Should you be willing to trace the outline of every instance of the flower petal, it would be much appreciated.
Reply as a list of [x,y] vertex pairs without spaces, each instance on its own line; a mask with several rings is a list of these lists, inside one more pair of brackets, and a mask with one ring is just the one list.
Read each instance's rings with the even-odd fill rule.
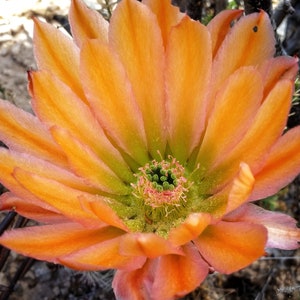
[[210,33],[212,42],[212,47],[213,56],[214,58],[219,49],[232,27],[232,24],[235,19],[237,19],[242,16],[243,12],[242,10],[224,10],[219,13],[208,23],[207,27]]
[[150,292],[151,287],[153,280],[154,275],[152,270],[153,266],[152,260],[147,260],[145,264],[140,268],[135,269],[137,270],[130,271],[118,270],[115,274],[112,285],[116,298],[122,300],[140,300],[151,299]]
[[113,173],[111,169],[105,164],[97,156],[88,146],[83,144],[79,141],[66,130],[58,127],[52,127],[51,132],[55,140],[59,144],[66,155],[70,165],[70,167],[74,172],[74,173],[83,178],[86,179],[87,182],[103,191],[114,194],[128,194],[129,188],[117,175]]
[[267,229],[268,233],[268,239],[266,247],[273,248],[277,248],[287,250],[299,249],[300,245],[300,229],[296,225],[297,222],[291,217],[282,213],[268,211],[256,205],[252,204],[246,204],[224,217],[228,222],[248,222],[263,225]]
[[262,105],[253,121],[252,125],[240,143],[219,163],[209,175],[206,180],[210,183],[211,179],[215,184],[215,188],[219,187],[217,182],[224,183],[234,177],[241,161],[242,161],[248,164],[254,174],[262,167],[262,163],[265,161],[267,153],[282,133],[285,126],[290,106],[293,87],[293,83],[289,80],[284,79],[278,82],[274,88],[269,94],[267,98]]
[[258,65],[274,55],[275,51],[275,43],[274,32],[268,16],[263,10],[259,13],[252,13],[240,19],[235,27],[234,26],[223,42],[215,58],[215,61],[213,67],[213,81],[214,85],[213,90],[216,91],[222,86],[224,81],[228,78],[229,75],[242,66]]
[[153,233],[132,233],[123,236],[121,240],[120,247],[120,253],[124,255],[131,256],[145,256],[149,258],[154,258],[162,255],[171,254],[175,254],[182,255],[182,251],[179,247],[175,247],[167,240]]
[[247,201],[253,189],[254,184],[255,180],[250,169],[248,165],[244,163],[241,163],[239,172],[237,176],[234,180],[231,188],[230,191],[228,199],[228,205],[226,210],[226,214],[227,213],[237,208],[245,202]]
[[150,11],[148,7],[135,0],[123,0],[116,8],[110,22],[109,33],[109,41],[115,50],[126,70],[138,103],[142,113],[149,151],[153,158],[160,159],[160,155],[164,155],[166,144],[166,123],[164,85],[164,54],[163,43],[160,30],[156,16]]
[[86,194],[85,195],[79,196],[79,200],[82,206],[85,210],[90,211],[94,214],[103,222],[110,225],[121,229],[125,231],[129,231],[127,227],[121,220],[118,216],[116,212],[110,207],[110,203],[112,202],[112,199],[105,197],[96,195]]
[[196,239],[202,232],[210,223],[212,218],[210,214],[204,213],[193,213],[188,216],[186,220],[177,227],[171,230],[169,234],[168,240],[173,244],[177,246],[185,244],[192,240]]
[[199,286],[201,282],[205,279],[208,273],[208,265],[202,258],[194,245],[190,243],[184,247],[185,256],[175,255],[168,255],[158,258],[156,263],[154,281],[151,292],[152,299],[161,300],[173,299],[184,296]]
[[196,248],[191,244],[184,246],[184,255],[167,255],[152,259],[147,260],[143,267],[139,269],[131,271],[117,271],[113,281],[113,287],[116,298],[124,300],[142,300],[146,299],[165,300],[171,300],[187,294],[194,289],[204,280],[208,273],[208,265],[204,262]]
[[[179,25],[173,28],[170,35],[167,47],[166,56],[166,77],[167,99],[167,110],[169,125],[169,137],[168,142],[172,153],[180,162],[184,162],[191,153],[198,142],[205,125],[206,99],[208,88],[212,60],[211,59],[211,43],[208,32],[206,27],[186,16],[182,20]],[[191,58],[193,58],[193,62],[191,65]]]
[[28,153],[43,159],[50,161],[59,165],[66,165],[66,158],[54,142],[51,136],[42,123],[35,117],[31,114],[24,111],[9,103],[8,101],[0,100],[0,138],[10,149]]
[[262,78],[258,72],[253,67],[246,67],[240,69],[233,74],[229,78],[217,95],[215,100],[215,104],[210,116],[203,140],[198,155],[198,161],[202,168],[207,168],[211,165],[215,164],[217,160],[224,160],[224,156],[239,143],[252,123],[261,103],[263,93],[263,89],[261,83]]
[[143,4],[147,5],[156,16],[160,27],[164,46],[166,48],[167,43],[169,34],[170,34],[171,28],[179,23],[182,18],[185,15],[179,12],[179,8],[170,4],[170,1],[145,0],[143,0]]
[[20,198],[9,192],[0,195],[0,211],[7,210],[13,210],[24,217],[43,223],[64,223],[68,221],[68,219],[53,208],[49,206],[43,205],[39,205],[34,201],[30,201],[30,199],[26,198],[26,202],[24,199]]
[[280,138],[274,146],[273,146],[265,164],[259,172],[255,176],[255,184],[253,192],[251,195],[251,199],[255,200],[265,198],[274,194],[293,180],[300,172],[300,128],[299,126],[290,130]]
[[103,42],[108,42],[108,23],[101,15],[101,14],[94,10],[88,8],[82,0],[72,0],[69,13],[69,18],[72,34],[74,38],[75,43],[80,47],[85,39],[97,39]]
[[0,182],[17,195],[21,197],[25,197],[22,188],[19,193],[20,184],[14,179],[13,172],[16,167],[22,168],[23,170],[51,179],[55,179],[55,180],[75,189],[87,192],[94,192],[97,190],[86,185],[83,180],[71,173],[66,170],[56,166],[47,161],[41,160],[33,156],[29,155],[25,153],[20,153],[1,147],[0,150],[0,161],[5,161],[5,164],[0,164]]
[[105,135],[101,127],[93,114],[87,105],[83,103],[73,91],[69,87],[59,80],[49,72],[45,71],[38,71],[36,72],[31,72],[29,78],[30,82],[29,87],[33,98],[32,102],[34,110],[40,120],[49,126],[57,125],[68,130],[73,135],[82,142],[86,144],[116,173],[124,180],[131,181],[134,179],[132,173],[122,158],[120,154],[112,145]]
[[34,19],[35,23],[34,32],[34,50],[37,63],[39,69],[44,69],[53,72],[58,78],[64,82],[78,95],[81,100],[86,101],[81,85],[81,81],[79,73],[79,50],[73,43],[72,39],[51,25],[40,21],[38,19]]
[[16,179],[24,188],[44,202],[48,204],[56,209],[68,218],[72,220],[75,220],[84,225],[88,226],[92,226],[98,227],[101,223],[99,219],[90,211],[86,211],[82,209],[82,206],[79,200],[79,196],[83,195],[85,193],[69,187],[52,179],[45,178],[38,175],[27,172],[19,168],[16,168],[13,174]]
[[124,256],[119,253],[120,233],[114,228],[112,232],[117,232],[113,235],[118,237],[101,241],[101,234],[98,242],[102,242],[83,249],[77,252],[58,258],[59,262],[73,269],[82,270],[86,270],[90,271],[92,270],[115,269],[123,269],[128,270],[140,268],[145,262],[146,258],[142,257],[136,257]]
[[25,255],[33,257],[41,260],[45,260],[56,263],[59,263],[59,257],[72,253],[78,253],[78,251],[85,248],[114,238],[123,233],[118,229],[110,227],[104,227],[92,230],[75,223],[64,223],[29,227],[7,231],[0,237],[0,244]]
[[85,79],[83,85],[89,101],[98,119],[102,126],[112,138],[117,145],[134,158],[142,165],[148,160],[147,146],[141,113],[136,103],[132,92],[131,87],[123,67],[114,53],[110,48],[95,40],[86,42],[83,47],[81,53],[81,68],[82,74]]
[[274,87],[279,80],[284,79],[288,79],[294,81],[298,71],[298,58],[285,56],[280,56],[282,57],[277,57],[266,60],[262,65],[260,65],[258,69],[262,75],[263,79],[264,87],[264,98],[266,98],[269,93]]
[[208,226],[204,231],[194,242],[205,260],[218,271],[227,274],[234,272],[249,265],[251,263],[260,257],[265,253],[264,248],[267,241],[267,231],[263,226],[251,223],[241,222],[224,222],[222,221],[216,224]]

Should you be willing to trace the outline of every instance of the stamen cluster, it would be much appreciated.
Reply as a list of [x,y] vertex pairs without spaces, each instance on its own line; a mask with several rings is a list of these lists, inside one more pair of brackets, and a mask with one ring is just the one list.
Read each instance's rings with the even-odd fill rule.
[[138,178],[137,184],[133,184],[134,190],[134,195],[139,198],[143,199],[144,203],[154,208],[170,205],[177,206],[186,199],[185,192],[188,190],[185,186],[187,181],[184,175],[184,168],[180,165],[176,159],[169,156],[168,159],[158,162],[154,160],[138,170],[141,171],[136,175]]

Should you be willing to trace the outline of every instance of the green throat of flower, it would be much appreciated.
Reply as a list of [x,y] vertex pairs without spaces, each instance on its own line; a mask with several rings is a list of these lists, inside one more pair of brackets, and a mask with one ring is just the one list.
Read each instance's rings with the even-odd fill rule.
[[128,197],[112,207],[132,232],[152,232],[166,238],[171,228],[175,227],[185,220],[189,212],[188,195],[193,183],[187,179],[188,175],[184,167],[174,158],[170,156],[166,159],[161,161],[152,161],[148,163],[143,167],[139,168],[139,171],[135,174],[136,182],[131,184],[132,192]]

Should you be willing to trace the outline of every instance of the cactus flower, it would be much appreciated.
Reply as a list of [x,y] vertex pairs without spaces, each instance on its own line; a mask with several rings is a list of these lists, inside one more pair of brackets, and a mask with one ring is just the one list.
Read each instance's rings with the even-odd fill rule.
[[244,268],[265,254],[265,248],[295,249],[299,247],[300,233],[295,220],[284,214],[265,210],[250,202],[273,195],[293,180],[300,171],[300,127],[284,132],[291,104],[295,76],[297,71],[297,59],[289,57],[274,57],[275,41],[268,15],[262,11],[244,17],[239,10],[223,11],[205,26],[181,13],[166,0],[121,0],[108,23],[96,12],[87,8],[81,0],[72,0],[69,16],[72,38],[50,25],[35,19],[34,48],[38,69],[29,73],[29,87],[34,115],[26,112],[3,100],[0,104],[0,138],[8,148],[0,148],[0,182],[9,190],[0,196],[0,210],[12,210],[37,222],[26,228],[7,230],[0,238],[0,244],[27,256],[64,265],[77,270],[116,270],[113,287],[117,299],[132,300],[167,300],[183,296],[198,287],[211,270],[228,274]]

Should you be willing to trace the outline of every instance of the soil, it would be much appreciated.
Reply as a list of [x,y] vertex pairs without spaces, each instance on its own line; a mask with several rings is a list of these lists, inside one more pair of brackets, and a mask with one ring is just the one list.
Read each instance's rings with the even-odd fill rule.
[[[32,16],[38,16],[60,27],[62,26],[54,20],[59,16],[66,16],[69,0],[54,1],[48,0],[26,0],[22,1],[16,0],[0,0],[0,98],[10,101],[30,112],[30,99],[27,92],[27,71],[35,68],[32,45]],[[224,275],[217,273],[211,274],[197,290],[183,298],[187,300],[202,299],[208,300],[227,299],[243,299],[267,300],[300,299],[300,250],[294,251],[284,251],[272,250],[267,255],[243,270],[230,275]],[[14,300],[61,300],[65,299],[72,300],[115,299],[111,289],[111,282],[113,275],[113,271],[101,272],[76,272],[60,266],[39,261],[35,261],[26,273],[17,283],[9,299]],[[300,216],[300,183],[299,178],[279,195],[274,209],[285,212],[299,220]],[[11,252],[4,267],[0,272],[0,299],[4,299],[5,288],[11,283],[18,268],[25,262],[30,263],[26,258]],[[1,213],[0,220],[4,218],[5,214]],[[92,5],[98,5],[95,0]]]

